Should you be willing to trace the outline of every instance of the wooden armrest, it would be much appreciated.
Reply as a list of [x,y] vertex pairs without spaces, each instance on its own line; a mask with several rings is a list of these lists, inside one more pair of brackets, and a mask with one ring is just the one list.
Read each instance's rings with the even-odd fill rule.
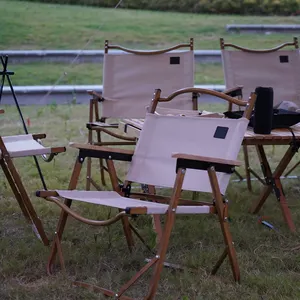
[[56,153],[56,154],[64,152],[66,152],[66,147],[51,147],[51,153]]
[[232,97],[241,96],[242,96],[242,92],[243,86],[239,86],[229,89],[224,90],[223,93]]
[[119,126],[119,124],[117,123],[112,123],[96,122],[90,122],[86,124],[87,129],[92,130],[102,130],[104,128],[118,128]]
[[32,134],[33,139],[36,140],[42,139],[46,138],[46,134]]
[[98,98],[98,100],[103,100],[102,94],[96,92],[92,90],[87,90],[87,93],[92,96],[96,99]]
[[103,152],[118,153],[122,154],[133,155],[134,151],[135,150],[129,150],[117,148],[107,147],[100,146],[88,144],[70,143],[69,142],[69,146],[73,148],[88,150],[94,150]]
[[172,154],[173,159],[174,158],[188,160],[198,161],[202,162],[206,162],[214,164],[221,164],[234,166],[238,166],[242,165],[242,162],[234,160],[230,160],[217,158],[207,157],[194,155],[179,153],[176,153]]
[[54,190],[37,190],[36,192],[36,196],[39,197],[45,198],[48,197],[57,197],[58,195],[58,193]]

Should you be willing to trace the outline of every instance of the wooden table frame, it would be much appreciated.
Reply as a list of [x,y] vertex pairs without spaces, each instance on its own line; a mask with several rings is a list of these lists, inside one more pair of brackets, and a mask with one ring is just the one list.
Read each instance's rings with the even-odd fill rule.
[[[252,129],[248,129],[244,137],[243,144],[245,146],[251,145],[256,147],[257,152],[264,178],[264,180],[260,180],[264,185],[264,186],[257,200],[253,202],[250,212],[254,214],[258,213],[272,191],[273,191],[280,205],[284,219],[291,231],[295,232],[296,228],[292,219],[291,214],[282,186],[280,177],[284,172],[292,159],[300,147],[300,125],[297,124],[290,129],[278,129],[274,130],[268,135],[255,134]],[[266,154],[264,148],[267,145],[288,145],[289,147],[273,172],[272,171]],[[134,136],[138,138],[143,125],[143,120],[133,119],[124,119],[120,124],[120,129],[131,136]],[[246,169],[249,168],[249,161],[245,160],[245,165]]]

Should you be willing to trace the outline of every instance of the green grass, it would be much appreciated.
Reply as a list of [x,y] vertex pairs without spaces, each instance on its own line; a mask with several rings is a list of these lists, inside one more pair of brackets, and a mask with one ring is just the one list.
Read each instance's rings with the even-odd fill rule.
[[85,45],[87,49],[103,49],[105,39],[128,47],[149,49],[154,48],[160,48],[188,41],[191,36],[195,39],[195,49],[219,49],[219,38],[223,37],[228,41],[250,47],[258,48],[271,47],[292,39],[293,34],[249,35],[230,34],[225,31],[226,24],[240,23],[261,24],[300,24],[299,17],[272,17],[250,16],[216,15],[173,13],[154,11],[140,11],[116,9],[117,10],[92,7],[85,7],[65,5],[46,4],[0,0],[1,17],[0,22],[0,49],[83,49]]
[[[233,283],[228,262],[223,265],[216,276],[210,276],[209,271],[222,251],[223,243],[216,217],[196,216],[177,217],[167,258],[169,262],[178,263],[197,268],[196,274],[191,274],[187,269],[181,273],[164,268],[157,299],[203,299],[207,300],[218,299],[268,300],[287,299],[299,299],[300,260],[299,251],[290,249],[300,244],[299,233],[300,224],[299,195],[299,180],[284,180],[283,184],[297,229],[297,234],[291,234],[284,222],[275,196],[271,194],[260,214],[268,217],[268,221],[278,228],[279,234],[258,223],[258,216],[249,214],[248,210],[251,204],[258,196],[261,186],[258,182],[253,182],[253,194],[247,191],[245,183],[230,183],[226,194],[230,204],[231,229],[235,243],[242,276],[241,285]],[[104,299],[97,294],[81,288],[75,288],[70,284],[70,279],[87,280],[108,288],[119,288],[143,263],[143,257],[151,254],[138,243],[135,251],[130,255],[126,247],[120,224],[111,225],[110,229],[85,226],[70,219],[64,235],[63,244],[67,273],[56,272],[53,277],[46,276],[46,262],[49,250],[35,238],[30,226],[26,223],[3,175],[0,175],[0,287],[0,299]],[[88,133],[85,127],[88,116],[88,105],[69,105],[61,106],[52,105],[43,107],[23,107],[24,118],[31,120],[30,132],[47,132],[46,145],[68,145],[69,141],[86,142]],[[54,205],[34,196],[35,191],[42,186],[31,158],[14,159],[28,192],[48,234],[52,238],[60,210]],[[66,189],[77,153],[74,149],[67,148],[67,152],[59,155],[50,164],[40,161],[49,189]],[[16,109],[11,106],[5,107],[6,113],[0,116],[1,135],[18,134],[23,132]],[[146,217],[139,217],[134,223],[152,247],[154,243],[151,220]],[[77,211],[90,218],[106,218],[109,213],[107,209],[91,207],[87,204],[75,205]],[[273,167],[277,164],[287,147],[267,147],[267,154]],[[150,275],[146,275],[139,284],[133,287],[131,296],[140,296],[145,294]],[[255,170],[259,172],[259,165],[253,147],[249,147],[252,164]],[[226,107],[219,104],[206,106],[202,109],[223,111]],[[120,173],[125,173],[125,166],[117,163],[117,168]],[[84,168],[79,184],[79,188],[84,188]],[[95,161],[93,171],[95,179],[97,174],[97,166]],[[298,153],[292,162],[299,159]],[[207,194],[202,197],[208,201]]]
[[[299,17],[269,17],[210,15],[141,11],[119,9],[115,10],[111,9],[36,3],[0,0],[0,9],[1,13],[0,24],[0,49],[103,49],[105,39],[124,46],[139,49],[156,49],[171,46],[178,43],[188,42],[190,37],[194,38],[196,50],[201,49],[219,49],[219,38],[224,37],[227,41],[254,48],[265,48],[272,47],[287,41],[292,41],[293,34],[254,35],[250,34],[231,34],[226,32],[225,28],[226,24],[237,23],[244,23],[299,24]],[[46,64],[35,63],[20,65],[10,65],[10,69],[14,70],[16,74],[12,79],[15,85],[53,85],[60,76],[66,72],[59,84],[102,84],[102,64],[60,64],[50,63]],[[218,64],[196,64],[195,84],[224,84],[222,66]]]
[[[102,64],[75,64],[71,66],[66,64],[53,64],[55,63],[44,64],[34,63],[36,64],[12,65],[10,66],[10,70],[14,71],[15,75],[11,76],[13,84],[17,86],[22,85],[53,85],[61,75],[64,74],[59,83],[61,85],[81,85],[85,84],[90,85],[102,85]],[[197,62],[195,70],[195,84],[224,84],[222,65],[220,64],[198,64]],[[5,84],[8,84],[6,80]]]

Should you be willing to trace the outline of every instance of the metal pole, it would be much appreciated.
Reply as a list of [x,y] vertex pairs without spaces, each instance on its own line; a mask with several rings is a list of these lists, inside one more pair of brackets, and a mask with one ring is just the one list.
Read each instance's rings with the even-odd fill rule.
[[[28,134],[28,130],[26,124],[24,120],[23,115],[21,110],[15,93],[13,87],[10,77],[9,73],[14,74],[13,72],[8,72],[7,69],[8,60],[8,56],[6,56],[4,61],[3,57],[0,57],[3,68],[1,84],[0,91],[0,104],[1,102],[2,93],[5,79],[5,76],[9,84],[16,106],[22,122],[25,133]],[[35,155],[33,157],[36,165],[44,190],[47,190],[47,188],[41,169],[38,161]]]

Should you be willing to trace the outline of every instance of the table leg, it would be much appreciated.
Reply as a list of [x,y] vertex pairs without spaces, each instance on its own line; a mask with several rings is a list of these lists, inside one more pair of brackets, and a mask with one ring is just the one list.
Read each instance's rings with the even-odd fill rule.
[[251,178],[250,167],[249,163],[249,159],[247,145],[243,145],[244,158],[245,164],[246,179],[247,183],[247,187],[249,191],[252,191]]
[[292,220],[290,211],[288,207],[286,199],[284,194],[282,188],[280,177],[283,173],[291,160],[297,151],[297,147],[295,145],[291,145],[288,149],[275,170],[273,174],[272,172],[266,156],[263,146],[259,145],[257,149],[261,162],[267,185],[263,189],[258,199],[254,204],[250,210],[251,213],[257,213],[263,205],[266,200],[271,192],[273,190],[276,197],[280,204],[284,218],[288,225],[291,231],[295,231],[295,226]]
[[271,179],[272,177],[272,171],[269,164],[267,157],[265,153],[264,148],[262,145],[257,145],[256,148],[259,159],[261,166],[262,171],[264,176],[265,182],[267,185],[268,183],[268,179]]

